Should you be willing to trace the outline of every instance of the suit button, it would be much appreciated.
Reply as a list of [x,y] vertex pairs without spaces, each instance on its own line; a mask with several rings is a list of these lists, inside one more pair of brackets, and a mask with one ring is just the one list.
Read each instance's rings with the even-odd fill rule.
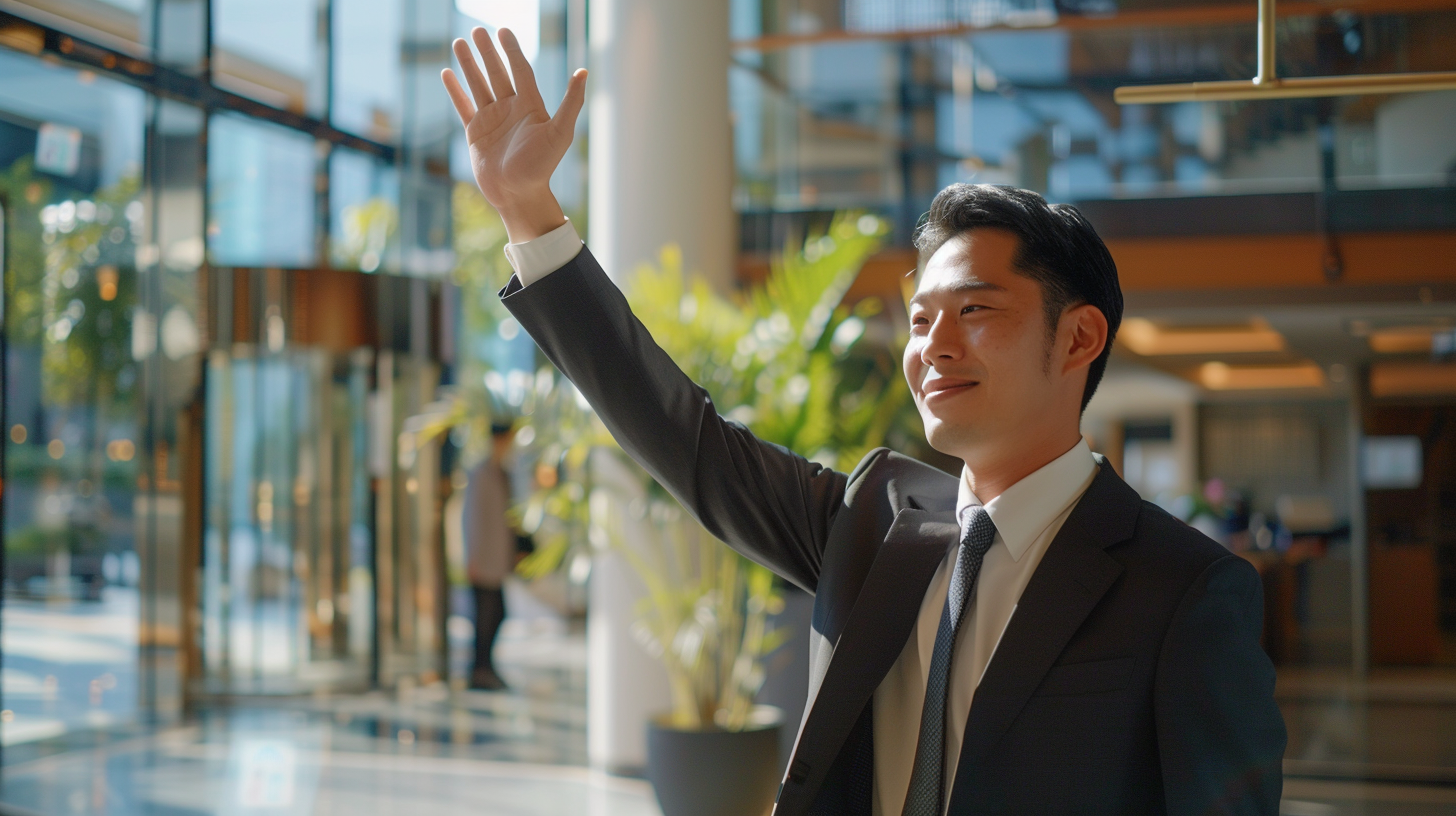
[[788,780],[797,783],[803,782],[810,770],[810,766],[802,760],[798,760],[793,763],[789,769]]

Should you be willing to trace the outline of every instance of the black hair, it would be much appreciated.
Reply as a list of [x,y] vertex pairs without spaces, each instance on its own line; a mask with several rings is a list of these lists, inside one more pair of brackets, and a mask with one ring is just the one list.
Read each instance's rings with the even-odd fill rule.
[[1015,234],[1020,241],[1013,263],[1017,271],[1040,284],[1049,336],[1054,340],[1061,313],[1070,306],[1090,304],[1103,313],[1109,326],[1106,346],[1090,366],[1081,406],[1084,411],[1102,378],[1122,316],[1123,299],[1113,258],[1094,228],[1074,206],[1049,203],[1036,192],[1005,186],[954,184],[940,191],[916,232],[914,241],[922,269],[931,256],[953,237],[977,228],[1000,228]]
[[507,435],[512,431],[513,427],[511,423],[492,422],[490,426],[490,432],[493,438],[498,438]]

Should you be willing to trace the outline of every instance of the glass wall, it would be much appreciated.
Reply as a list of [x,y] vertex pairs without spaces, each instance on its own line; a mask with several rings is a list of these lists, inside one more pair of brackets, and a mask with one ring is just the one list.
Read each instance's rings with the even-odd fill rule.
[[315,264],[315,144],[310,135],[236,114],[215,115],[210,122],[208,144],[209,246],[211,262],[222,265],[307,267]]
[[6,209],[4,326],[6,335],[4,519],[5,561],[3,732],[6,743],[60,735],[79,727],[102,727],[135,719],[140,699],[141,555],[137,534],[144,514],[136,486],[148,454],[143,439],[145,359],[154,352],[158,327],[145,308],[138,250],[151,244],[142,172],[148,101],[141,92],[107,79],[0,51],[0,198]]
[[[1255,34],[1252,15],[1230,20],[1209,9],[1159,17],[1161,10],[1113,3],[900,3],[878,0],[769,2],[736,0],[733,27],[739,44],[732,74],[739,208],[746,211],[862,207],[892,208],[908,200],[922,213],[926,196],[954,181],[1016,184],[1064,201],[1439,186],[1449,184],[1456,148],[1440,135],[1456,128],[1456,92],[1326,99],[1132,106],[1114,104],[1113,90],[1126,85],[1248,78],[1254,74]],[[1449,39],[1456,17],[1446,9],[1408,15],[1342,14],[1280,18],[1279,56],[1281,76],[1451,70]]]
[[[478,21],[495,26],[555,15],[536,40],[546,84],[565,88],[564,9],[430,0],[336,0],[324,3],[158,0],[76,4],[35,0],[6,13],[0,47],[0,201],[4,214],[4,667],[0,729],[7,762],[33,755],[51,740],[172,720],[189,699],[256,691],[351,688],[444,672],[446,609],[440,509],[449,491],[438,443],[398,456],[398,435],[450,379],[459,297],[441,295],[455,266],[450,148],[459,126],[438,84],[453,35]],[[208,88],[167,77],[162,66],[211,83]]]
[[318,116],[325,112],[327,105],[328,30],[323,21],[328,21],[328,4],[309,0],[214,0],[211,6],[214,81],[221,87],[281,109]]

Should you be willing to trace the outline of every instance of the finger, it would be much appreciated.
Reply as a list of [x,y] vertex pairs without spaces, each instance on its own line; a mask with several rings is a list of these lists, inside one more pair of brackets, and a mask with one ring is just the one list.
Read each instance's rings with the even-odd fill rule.
[[492,103],[494,99],[490,87],[481,71],[479,64],[469,46],[463,39],[457,39],[452,43],[452,48],[474,98],[476,107],[484,107]]
[[441,77],[451,100],[464,125],[468,125],[475,113],[475,107],[452,70],[447,68],[442,71]]
[[543,105],[533,70],[513,32],[506,28],[501,28],[498,33],[501,46],[507,57],[517,93],[525,100]]
[[552,119],[552,125],[564,132],[569,134],[573,132],[579,114],[584,104],[587,73],[586,69],[578,69],[570,78],[567,90],[562,102]]
[[502,99],[515,94],[509,75],[493,43],[487,30],[482,27],[476,27],[471,33],[482,60],[496,99]]

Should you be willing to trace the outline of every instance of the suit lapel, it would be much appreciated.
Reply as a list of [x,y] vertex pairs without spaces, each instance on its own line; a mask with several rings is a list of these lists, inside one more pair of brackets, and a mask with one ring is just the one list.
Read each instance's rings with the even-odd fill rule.
[[[1119,478],[1103,460],[1099,472],[1047,550],[1024,592],[975,694],[966,726],[960,762],[974,761],[990,750],[1013,722],[1062,651],[1122,571],[1122,566],[1104,551],[1107,546],[1128,539],[1134,532],[1141,499]],[[958,772],[957,779],[968,779],[971,775]]]
[[917,618],[922,599],[936,569],[958,538],[953,513],[908,509],[899,511],[867,574],[803,726],[779,800],[779,812],[799,813],[812,801],[866,703],[901,652]]

